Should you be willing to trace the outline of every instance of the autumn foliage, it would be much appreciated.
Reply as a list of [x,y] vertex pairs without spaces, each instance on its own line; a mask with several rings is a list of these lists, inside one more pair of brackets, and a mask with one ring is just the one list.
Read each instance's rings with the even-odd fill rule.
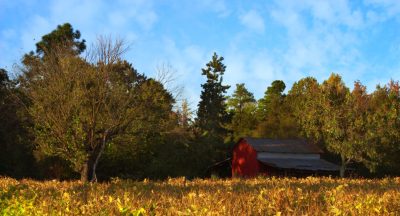
[[113,179],[113,181],[105,183],[88,183],[84,184],[74,181],[49,181],[41,182],[30,180],[23,180],[19,181],[9,178],[0,178],[0,215],[7,215],[396,215],[400,210],[400,178],[388,178],[371,180],[363,179],[341,179],[309,177],[301,179],[291,178],[268,178],[216,180],[204,180],[198,179],[189,181],[184,178],[169,179],[164,181],[138,181]]

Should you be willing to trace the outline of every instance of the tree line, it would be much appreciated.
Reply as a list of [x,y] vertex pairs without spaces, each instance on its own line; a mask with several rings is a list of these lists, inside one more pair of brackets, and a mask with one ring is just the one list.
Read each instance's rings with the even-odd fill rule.
[[295,82],[290,90],[285,93],[286,85],[282,80],[273,81],[267,88],[263,97],[257,100],[243,83],[237,84],[232,95],[227,96],[228,85],[222,84],[226,67],[223,62],[224,58],[215,54],[200,72],[207,78],[203,84],[197,111],[191,110],[186,100],[178,101],[162,82],[137,71],[132,64],[121,57],[126,50],[124,42],[101,36],[93,47],[86,49],[86,41],[81,38],[81,33],[68,23],[58,26],[55,30],[43,36],[41,41],[36,44],[36,51],[25,54],[22,58],[17,78],[10,79],[6,70],[0,69],[0,175],[7,175],[18,178],[27,177],[42,179],[51,178],[65,179],[79,178],[83,181],[105,180],[115,177],[140,179],[147,178],[157,179],[176,176],[201,177],[208,175],[213,164],[230,157],[233,146],[238,139],[246,136],[270,138],[303,138],[318,145],[327,152],[327,156],[341,165],[340,173],[343,177],[349,164],[356,171],[367,170],[369,175],[399,175],[400,160],[397,156],[400,152],[400,106],[399,83],[391,80],[387,85],[378,85],[372,93],[368,93],[365,86],[357,80],[351,91],[338,74],[333,74],[320,84],[314,77],[307,77]]

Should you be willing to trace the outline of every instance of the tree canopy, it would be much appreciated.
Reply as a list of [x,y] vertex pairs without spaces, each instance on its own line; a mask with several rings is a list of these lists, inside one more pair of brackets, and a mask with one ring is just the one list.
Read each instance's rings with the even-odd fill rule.
[[[66,47],[64,42],[80,37],[79,30],[71,35],[72,29],[68,24],[58,28],[50,34],[43,37],[43,41],[38,43],[37,57],[42,54],[42,47],[49,45],[46,49],[51,49],[51,52],[45,52],[46,56],[40,60],[25,61],[25,72],[20,79],[30,103],[28,111],[32,117],[34,124],[35,141],[38,151],[46,155],[60,157],[68,162],[75,171],[80,172],[82,181],[92,181],[96,179],[95,169],[107,143],[111,144],[116,135],[129,134],[138,126],[134,124],[139,119],[147,118],[147,122],[156,121],[171,110],[173,101],[172,96],[164,90],[163,86],[158,82],[138,74],[132,66],[121,58],[124,49],[122,41],[112,41],[105,39],[100,39],[95,49],[91,55],[92,59],[84,59],[76,55],[81,51],[75,52],[78,45],[82,45],[83,41],[79,43],[69,43],[70,48]],[[143,115],[150,112],[159,116]],[[56,42],[63,49],[58,49]],[[138,110],[139,107],[145,107],[144,109]],[[167,107],[163,107],[165,103]]]
[[[233,145],[244,136],[271,138],[301,138],[318,145],[327,153],[322,156],[341,164],[340,176],[345,176],[349,167],[361,170],[369,170],[368,176],[400,175],[400,89],[398,81],[391,80],[387,85],[379,85],[371,92],[359,81],[355,81],[351,89],[347,87],[341,76],[333,73],[329,78],[321,82],[312,77],[301,78],[286,92],[286,84],[281,80],[272,81],[261,98],[256,98],[244,83],[238,83],[231,95],[227,94],[230,87],[223,82],[226,70],[223,57],[214,53],[200,73],[205,77],[196,111],[191,107],[188,100],[180,98],[181,89],[173,83],[175,72],[170,65],[158,68],[159,76],[154,79],[136,70],[134,66],[123,57],[126,48],[123,41],[100,37],[91,50],[86,51],[86,41],[82,39],[80,31],[73,28],[71,24],[65,23],[44,36],[36,45],[36,51],[24,54],[18,77],[11,79],[6,70],[0,68],[0,175],[8,175],[19,178],[29,177],[38,178],[80,178],[83,182],[109,179],[113,177],[142,179],[147,178],[164,178],[176,176],[197,177],[209,176],[216,164],[229,161]],[[223,175],[228,176],[230,172],[227,165]]]
[[231,97],[228,97],[227,104],[227,108],[231,115],[231,121],[228,128],[232,131],[233,135],[233,140],[237,141],[240,137],[251,136],[252,132],[255,128],[257,123],[256,112],[257,106],[256,101],[252,93],[248,91],[243,83],[239,84],[236,84],[236,88],[234,92]]
[[81,34],[79,30],[74,30],[71,24],[65,23],[65,24],[56,26],[58,27],[50,33],[43,36],[41,41],[36,44],[36,53],[41,56],[49,54],[49,52],[53,51],[57,48],[58,49],[64,49],[63,52],[71,53],[77,55],[82,53],[86,48],[85,39],[80,40]]

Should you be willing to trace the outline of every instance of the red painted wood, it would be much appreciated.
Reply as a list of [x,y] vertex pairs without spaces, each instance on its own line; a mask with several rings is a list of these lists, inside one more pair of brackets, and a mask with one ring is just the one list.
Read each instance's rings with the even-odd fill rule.
[[258,175],[260,171],[260,167],[259,163],[257,159],[257,153],[252,146],[248,144],[245,139],[241,139],[236,145],[234,148],[233,152],[232,165],[232,176],[235,177],[253,177]]

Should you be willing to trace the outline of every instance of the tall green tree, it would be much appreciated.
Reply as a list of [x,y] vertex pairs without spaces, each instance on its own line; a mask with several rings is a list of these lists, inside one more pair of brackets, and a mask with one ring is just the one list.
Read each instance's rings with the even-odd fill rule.
[[226,67],[223,63],[224,58],[218,56],[215,52],[210,62],[206,64],[206,68],[202,69],[202,75],[206,76],[206,82],[200,86],[203,88],[201,93],[200,100],[197,113],[196,124],[202,134],[207,137],[211,138],[217,142],[222,142],[226,135],[227,131],[225,127],[229,120],[227,111],[226,106],[226,99],[225,95],[230,86],[222,84],[223,80],[223,76],[226,69]]
[[258,101],[257,116],[259,122],[253,134],[257,137],[280,138],[292,138],[297,136],[297,126],[295,121],[291,114],[288,104],[286,102],[286,95],[282,92],[285,90],[286,86],[284,82],[280,80],[274,80],[271,84],[266,90],[263,98]]
[[285,95],[284,95],[283,91],[284,91],[286,87],[285,83],[281,80],[276,80],[271,83],[271,85],[267,89],[264,94],[264,97],[259,100],[258,103],[258,108],[259,118],[261,119],[265,119],[270,115],[276,114],[279,110],[284,100]]
[[228,133],[227,125],[229,122],[229,115],[226,106],[226,97],[225,95],[230,86],[226,85],[223,85],[223,76],[227,67],[223,63],[224,58],[219,56],[215,52],[210,62],[207,63],[205,68],[202,69],[202,73],[206,78],[206,82],[201,85],[202,89],[198,106],[197,115],[195,121],[195,127],[196,145],[191,146],[195,149],[196,155],[193,159],[195,167],[204,173],[210,165],[227,157],[227,151],[225,143]]
[[251,136],[254,129],[257,123],[256,112],[257,107],[256,102],[252,93],[248,91],[243,83],[239,84],[236,84],[236,88],[234,92],[231,97],[228,97],[227,106],[228,110],[232,117],[231,123],[229,124],[229,128],[233,134],[233,138],[236,142],[240,137]]

